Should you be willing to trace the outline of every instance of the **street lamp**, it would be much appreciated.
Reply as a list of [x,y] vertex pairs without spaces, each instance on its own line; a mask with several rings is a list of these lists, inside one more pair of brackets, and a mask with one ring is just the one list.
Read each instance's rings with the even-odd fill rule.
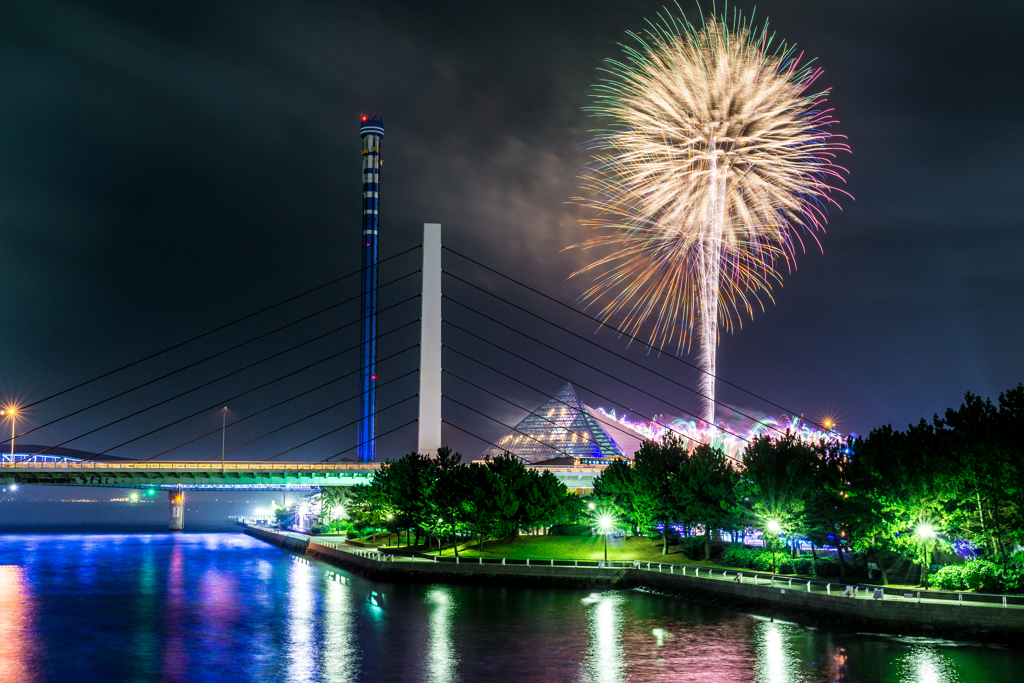
[[588,509],[591,511],[593,511],[596,507],[595,503],[591,502],[588,505]]
[[775,550],[775,543],[777,539],[777,535],[782,531],[780,524],[774,520],[769,520],[767,524],[767,529],[773,536],[771,540],[773,574],[776,574]]
[[922,583],[928,589],[928,570],[930,566],[930,557],[931,549],[937,536],[937,533],[932,525],[925,523],[921,523],[915,529],[915,534],[921,544],[923,552]]
[[15,435],[15,427],[17,415],[19,410],[17,406],[10,406],[0,414],[5,414],[10,418],[11,422],[11,462],[14,463]]
[[607,552],[607,537],[609,532],[613,529],[614,521],[611,515],[607,513],[604,513],[598,518],[597,523],[598,529],[604,537],[604,560],[606,563],[608,559]]

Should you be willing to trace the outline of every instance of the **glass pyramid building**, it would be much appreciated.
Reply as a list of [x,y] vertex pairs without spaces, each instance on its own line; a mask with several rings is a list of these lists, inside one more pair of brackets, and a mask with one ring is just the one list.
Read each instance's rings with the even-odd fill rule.
[[579,400],[571,384],[566,384],[557,394],[519,422],[515,427],[482,454],[480,458],[495,457],[503,454],[507,451],[531,464],[558,458],[603,458],[624,457],[624,451],[609,435],[595,417],[595,413]]

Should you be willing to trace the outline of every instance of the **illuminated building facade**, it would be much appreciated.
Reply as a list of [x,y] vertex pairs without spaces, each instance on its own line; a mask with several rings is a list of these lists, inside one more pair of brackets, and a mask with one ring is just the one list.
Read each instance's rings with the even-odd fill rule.
[[631,456],[639,446],[639,439],[610,423],[607,431],[601,422],[610,422],[594,410],[580,401],[572,385],[567,383],[557,394],[519,422],[515,427],[481,455],[481,459],[502,455],[507,451],[528,463],[536,464],[558,459],[571,459],[578,464],[592,464]]

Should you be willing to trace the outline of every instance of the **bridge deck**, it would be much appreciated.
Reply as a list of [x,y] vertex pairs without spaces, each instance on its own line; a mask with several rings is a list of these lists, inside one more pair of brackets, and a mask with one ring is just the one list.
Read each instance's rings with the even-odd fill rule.
[[[30,462],[0,463],[0,476],[21,484],[87,486],[186,488],[197,489],[268,489],[349,486],[368,483],[374,472],[380,469],[381,463],[330,463],[245,461],[201,461],[197,462],[129,461],[83,462]],[[604,464],[554,467],[526,467],[541,471],[552,471],[569,489],[586,490],[591,489],[593,480],[605,468]]]

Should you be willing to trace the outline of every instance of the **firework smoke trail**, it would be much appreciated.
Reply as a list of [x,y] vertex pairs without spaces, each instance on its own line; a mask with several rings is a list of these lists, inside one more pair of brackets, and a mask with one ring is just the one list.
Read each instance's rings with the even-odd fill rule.
[[630,34],[636,44],[624,46],[625,60],[610,60],[605,70],[610,76],[597,86],[592,114],[610,119],[610,127],[599,131],[593,143],[594,162],[582,180],[589,197],[577,200],[597,213],[587,224],[604,232],[574,248],[610,247],[613,251],[573,274],[594,271],[597,282],[582,296],[588,305],[601,301],[600,319],[624,318],[624,329],[634,335],[650,323],[650,345],[660,348],[675,342],[679,353],[698,342],[702,420],[714,426],[716,355],[720,325],[727,331],[771,296],[771,283],[781,281],[779,262],[791,270],[804,233],[814,238],[823,229],[835,182],[843,181],[846,170],[834,163],[836,153],[850,149],[829,130],[834,121],[824,103],[829,91],[810,91],[821,70],[801,64],[802,55],[783,43],[774,47],[766,25],[758,29],[736,11],[732,18],[710,16],[700,27],[667,13],[643,35]]

